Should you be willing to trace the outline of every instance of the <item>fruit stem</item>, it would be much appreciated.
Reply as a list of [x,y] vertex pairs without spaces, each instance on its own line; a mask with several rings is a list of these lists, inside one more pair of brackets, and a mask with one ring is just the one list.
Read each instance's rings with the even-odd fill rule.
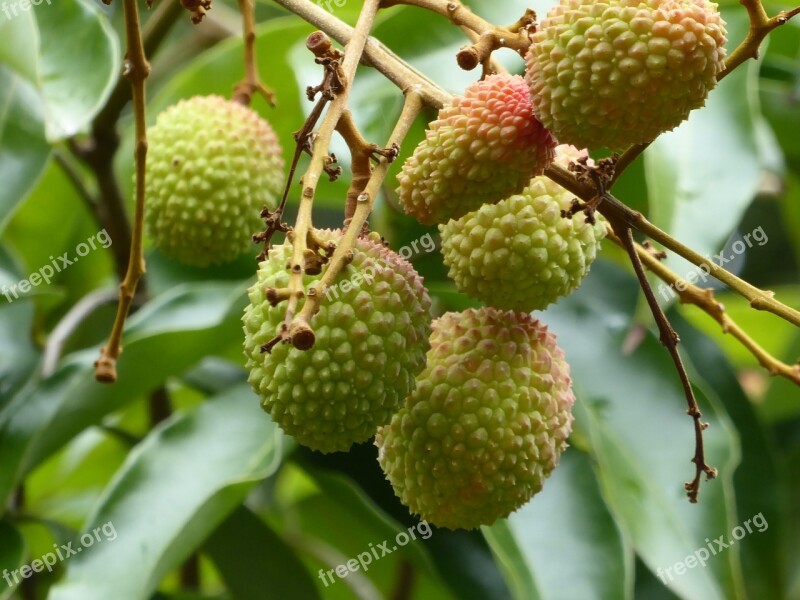
[[255,93],[260,93],[272,107],[276,107],[275,93],[263,84],[258,73],[255,49],[256,36],[255,29],[255,14],[254,0],[238,0],[240,11],[242,15],[243,25],[244,51],[245,79],[235,86],[232,100],[247,106],[251,103],[252,97]]
[[[392,158],[381,155],[357,201],[352,217],[330,260],[328,267],[322,277],[314,287],[310,289],[304,305],[291,324],[288,336],[293,339],[294,333],[311,331],[309,323],[318,310],[325,293],[348,262],[357,240],[374,206],[374,202],[387,175]],[[403,108],[400,116],[387,143],[387,147],[399,147],[411,128],[415,119],[425,107],[421,96],[413,91],[406,94]]]
[[301,180],[303,190],[301,195],[295,227],[290,264],[289,298],[286,313],[284,331],[293,344],[309,348],[309,341],[313,345],[313,333],[307,325],[301,328],[302,322],[292,326],[300,298],[304,296],[303,279],[308,236],[311,229],[312,211],[316,188],[329,156],[328,151],[334,131],[346,108],[353,79],[378,11],[379,0],[365,0],[354,31],[344,50],[344,58],[340,69],[341,88],[335,91],[335,96],[332,100],[311,145],[312,151],[311,161]]
[[134,156],[136,172],[135,195],[135,207],[129,260],[126,274],[119,288],[119,303],[116,316],[108,342],[102,349],[100,357],[95,363],[95,377],[99,382],[112,383],[117,379],[116,364],[117,360],[122,351],[121,342],[124,326],[139,281],[145,272],[145,265],[142,240],[143,231],[145,189],[145,168],[147,151],[146,114],[146,93],[145,82],[150,72],[150,66],[146,57],[142,37],[137,0],[124,0],[124,13],[127,50],[123,73],[131,82],[136,135]]
[[[722,328],[723,333],[729,334],[739,341],[758,361],[772,376],[781,376],[800,385],[800,364],[789,365],[779,360],[771,355],[745,332],[731,317],[726,311],[724,305],[717,300],[711,288],[702,289],[683,279],[665,265],[648,249],[637,243],[635,247],[640,259],[646,268],[667,284],[677,294],[681,304],[691,304],[698,307],[719,323]],[[623,242],[614,233],[609,226],[607,237],[616,244],[624,248]]]

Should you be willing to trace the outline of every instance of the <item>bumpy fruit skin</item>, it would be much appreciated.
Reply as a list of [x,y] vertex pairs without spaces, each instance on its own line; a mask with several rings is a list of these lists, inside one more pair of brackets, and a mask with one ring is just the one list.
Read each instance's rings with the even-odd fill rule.
[[543,482],[557,465],[571,429],[574,398],[567,363],[552,334],[542,324],[525,313],[503,312],[490,307],[446,314],[434,323],[426,369],[417,377],[417,387],[388,426],[381,428],[376,437],[380,464],[401,501],[422,518],[440,527],[470,529],[490,524],[519,508],[543,487]]
[[726,28],[715,3],[704,0],[616,0],[601,2],[586,0],[561,0],[559,5],[551,9],[532,39],[526,62],[535,114],[555,135],[559,142],[592,149],[605,147],[618,151],[632,144],[648,142],[661,133],[674,128],[687,118],[691,110],[701,107],[724,67]]
[[[423,369],[428,343],[431,302],[421,278],[407,261],[382,245],[366,239],[359,239],[353,259],[326,294],[318,313],[309,321],[317,337],[311,350],[298,350],[288,343],[279,343],[268,353],[262,353],[260,347],[276,336],[285,316],[286,301],[272,307],[264,294],[266,288],[285,288],[290,280],[286,265],[291,256],[291,244],[274,246],[259,267],[256,284],[249,290],[249,303],[243,318],[245,336],[244,349],[250,384],[262,399],[262,406],[281,427],[301,444],[324,453],[348,450],[352,444],[366,441],[375,434],[377,427],[388,422],[414,387],[414,376]],[[327,264],[319,276],[304,276],[305,290],[317,282],[327,268]],[[339,237],[340,232],[321,231],[320,235],[327,240]]]
[[155,245],[166,255],[187,264],[201,267],[228,262],[252,249],[251,235],[264,227],[259,214],[264,207],[274,208],[282,183],[283,160],[278,140],[270,125],[249,108],[218,96],[197,96],[172,106],[159,115],[156,124],[148,130],[149,147],[146,166],[146,196],[145,219],[148,232]]
[[527,86],[521,76],[493,75],[468,87],[463,97],[456,97],[452,103],[441,110],[437,119],[430,124],[425,138],[405,162],[398,176],[399,187],[397,191],[403,209],[423,224],[443,223],[477,208],[484,203],[492,203],[522,189],[532,176],[542,173],[552,160],[556,141],[534,116]]
[[[473,212],[440,226],[444,262],[449,268],[449,277],[454,280],[459,290],[496,308],[528,312],[542,309],[575,290],[589,271],[606,233],[605,220],[596,212],[594,225],[587,223],[583,212],[568,218],[561,217],[561,211],[569,209],[574,195],[542,175],[533,179],[523,191],[494,205],[485,205]],[[569,162],[569,158],[580,156],[574,148],[558,146],[556,162]]]

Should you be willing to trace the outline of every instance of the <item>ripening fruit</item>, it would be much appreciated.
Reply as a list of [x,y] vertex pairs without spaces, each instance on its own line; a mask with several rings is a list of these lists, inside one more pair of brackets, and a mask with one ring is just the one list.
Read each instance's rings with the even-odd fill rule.
[[417,387],[388,426],[381,428],[376,437],[380,464],[400,500],[423,519],[440,527],[470,529],[490,524],[519,508],[541,489],[545,480],[557,465],[571,429],[573,397],[568,366],[554,336],[542,324],[525,313],[503,312],[489,307],[446,314],[434,322],[426,368],[417,378]]
[[687,118],[691,110],[701,107],[724,67],[726,28],[715,3],[704,0],[613,0],[602,2],[587,0],[561,0],[559,5],[551,9],[533,37],[526,61],[535,114],[554,134],[560,142],[593,149],[605,147],[618,151],[632,144],[649,142],[661,133],[674,128]]
[[552,160],[555,140],[533,115],[529,91],[521,76],[493,75],[468,87],[463,97],[457,97],[439,112],[438,118],[429,125],[425,138],[405,162],[398,176],[399,187],[397,191],[403,209],[423,224],[443,223],[452,218],[456,218],[486,203],[493,203],[510,194],[520,191],[532,176],[542,173]]
[[[256,283],[249,291],[249,303],[243,318],[245,336],[244,347],[250,384],[262,399],[262,406],[281,427],[301,444],[325,453],[348,450],[352,444],[366,441],[375,434],[377,427],[388,422],[414,387],[414,377],[423,368],[428,342],[431,302],[421,278],[407,261],[381,244],[367,239],[359,239],[352,259],[325,294],[319,312],[309,321],[317,340],[310,350],[300,350],[288,343],[278,343],[268,354],[260,348],[277,335],[286,313],[286,300],[273,306],[267,298],[265,290],[286,288],[290,280],[286,265],[291,259],[291,243],[273,246],[267,259],[260,264]],[[303,281],[306,291],[320,279],[328,268],[325,264],[320,275],[305,275]],[[323,240],[337,239],[342,232],[318,231]]]
[[[576,289],[588,273],[606,233],[605,220],[597,212],[595,225],[588,223],[583,212],[567,218],[561,216],[561,211],[569,209],[575,196],[543,175],[533,179],[523,191],[494,205],[485,205],[459,219],[440,226],[444,262],[449,268],[449,277],[454,280],[459,290],[493,307],[526,312],[543,309]],[[575,148],[559,146],[557,151],[568,165],[569,153],[579,156]]]
[[145,219],[148,232],[156,246],[166,255],[189,265],[204,266],[229,262],[253,248],[251,235],[265,226],[259,214],[264,207],[275,208],[277,195],[281,191],[283,162],[279,142],[269,123],[248,107],[217,96],[196,96],[182,101],[159,114],[156,125],[148,130],[149,147],[146,164],[146,196]]

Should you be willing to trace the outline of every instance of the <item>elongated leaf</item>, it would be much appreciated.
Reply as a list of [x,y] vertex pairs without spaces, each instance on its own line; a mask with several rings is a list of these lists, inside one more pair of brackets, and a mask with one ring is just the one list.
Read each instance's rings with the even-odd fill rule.
[[205,547],[225,581],[228,591],[238,600],[282,600],[288,598],[301,598],[311,600],[322,598],[309,572],[295,553],[262,519],[245,507],[239,507],[210,537]]
[[530,502],[509,517],[483,530],[502,566],[518,600],[571,600],[575,598],[604,600],[608,598],[624,599],[633,597],[633,552],[625,546],[620,533],[603,500],[589,457],[577,449],[569,449],[562,455],[560,464],[538,495]]
[[87,527],[87,532],[112,522],[116,537],[69,560],[66,577],[50,593],[51,600],[127,598],[146,598],[157,587],[163,576],[189,556],[203,541],[237,506],[256,482],[274,473],[280,463],[280,434],[277,428],[259,408],[257,400],[248,385],[241,385],[197,407],[196,411],[174,417],[152,433],[131,455],[112,483]]
[[239,318],[244,302],[244,285],[205,283],[177,287],[150,302],[130,320],[124,340],[124,352],[118,365],[119,379],[114,385],[100,384],[94,380],[93,364],[100,350],[92,349],[69,356],[53,376],[34,388],[23,390],[0,415],[0,455],[4,456],[0,468],[0,498],[6,498],[20,478],[85,428],[160,384],[170,375],[181,373],[206,355],[225,349],[240,338]]
[[689,504],[682,484],[693,476],[694,436],[681,386],[668,355],[650,332],[632,354],[626,356],[621,351],[638,291],[634,278],[599,260],[579,291],[548,310],[543,320],[551,326],[571,365],[577,399],[575,407],[576,426],[588,439],[590,452],[595,458],[603,497],[622,532],[648,567],[657,574],[673,568],[672,577],[662,575],[670,590],[682,598],[704,600],[742,598],[743,592],[737,546],[709,559],[707,568],[692,568],[676,576],[673,566],[707,544],[704,539],[726,535],[738,522],[733,506],[732,478],[740,453],[728,416],[713,398],[707,398],[698,390],[701,409],[710,426],[704,433],[707,460],[719,469],[719,478],[702,486],[699,504]]
[[[702,254],[713,255],[728,237],[755,196],[760,177],[760,161],[755,122],[756,102],[757,63],[751,62],[726,77],[711,93],[704,108],[693,111],[689,119],[674,131],[661,135],[644,154],[650,204],[650,218],[658,226]],[[731,39],[741,39],[747,28],[747,13],[738,6],[724,12]],[[682,259],[670,255],[667,263],[680,274],[688,272],[690,266]]]
[[34,186],[46,167],[51,151],[45,139],[44,126],[44,107],[33,86],[17,73],[0,63],[0,180],[4,181],[0,189],[0,230],[1,232],[16,207]]

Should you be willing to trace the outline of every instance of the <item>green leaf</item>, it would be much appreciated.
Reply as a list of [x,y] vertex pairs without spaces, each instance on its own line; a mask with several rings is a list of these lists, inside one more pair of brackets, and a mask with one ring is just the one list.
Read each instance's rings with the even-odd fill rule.
[[30,377],[38,362],[39,353],[33,344],[31,337],[34,315],[33,304],[30,299],[15,299],[11,289],[23,277],[20,270],[4,247],[0,247],[0,294],[4,295],[0,299],[0,412],[26,380]]
[[46,167],[51,151],[44,134],[44,108],[33,87],[18,74],[10,70],[6,65],[0,64],[0,180],[3,184],[0,188],[0,232],[2,230],[17,206],[34,186]]
[[151,301],[129,320],[123,343],[124,351],[118,365],[118,381],[112,385],[97,383],[94,378],[93,363],[100,349],[94,348],[68,356],[54,375],[31,389],[24,389],[0,414],[0,455],[4,457],[0,467],[0,499],[6,499],[19,479],[88,426],[99,422],[103,417],[164,382],[168,376],[181,373],[206,356],[227,348],[241,339],[240,316],[245,301],[243,285],[212,283],[177,286]]
[[[729,418],[715,397],[706,397],[698,387],[698,400],[704,417],[711,425],[704,433],[707,460],[720,471],[718,479],[702,484],[699,504],[689,504],[682,485],[693,477],[694,436],[691,419],[686,415],[686,402],[679,380],[667,353],[650,331],[634,351],[626,355],[623,350],[634,305],[639,292],[635,279],[601,260],[594,264],[592,272],[578,291],[547,311],[543,319],[557,336],[571,367],[576,395],[576,431],[588,440],[589,450],[595,461],[603,497],[623,534],[647,566],[658,575],[706,545],[705,539],[727,534],[738,522],[733,507],[732,477],[739,459],[739,447]],[[691,568],[681,575],[663,576],[671,591],[684,599],[711,600],[744,596],[737,546],[708,560],[708,568]]]
[[219,571],[231,595],[238,600],[262,600],[294,598],[313,600],[322,598],[308,570],[289,545],[260,518],[246,507],[239,507],[211,536],[206,543],[205,548]]
[[53,588],[49,597],[53,600],[105,600],[112,597],[145,598],[154,591],[164,576],[194,552],[203,541],[243,500],[255,483],[274,473],[281,461],[280,432],[261,410],[249,386],[241,385],[199,406],[195,411],[174,417],[158,428],[135,450],[109,487],[106,495],[85,529],[91,531],[111,522],[116,533],[96,548],[88,549],[70,560],[65,578]]
[[562,454],[560,463],[539,494],[530,502],[504,520],[482,529],[504,570],[517,600],[527,600],[620,599],[633,598],[633,553],[624,543],[620,532],[603,500],[589,457],[574,447]]
[[[25,541],[23,537],[13,524],[6,520],[0,521],[0,573],[13,572],[21,566],[25,557],[26,549]],[[8,580],[0,579],[0,600],[6,600],[11,597],[13,590],[16,586],[12,587],[8,584]],[[11,579],[13,584],[13,575]]]
[[9,13],[0,17],[0,178],[3,182],[0,192],[0,231],[17,205],[33,187],[46,166],[50,153],[48,141],[53,142],[78,133],[83,130],[103,105],[117,77],[120,59],[118,38],[98,8],[82,0],[42,0],[32,8],[30,2],[25,9],[22,2],[5,2],[2,8]]
[[96,6],[79,0],[48,0],[34,9],[39,32],[38,88],[44,99],[46,109],[47,137],[52,141],[75,135],[84,129],[103,105],[118,77],[120,54],[118,38],[104,16]]
[[[663,134],[649,147],[644,156],[650,206],[650,219],[659,227],[703,255],[710,255],[719,248],[732,232],[756,194],[761,175],[759,149],[755,123],[758,64],[750,62],[729,75],[712,91],[704,108],[692,112],[690,118],[674,131]],[[748,24],[746,12],[737,7],[723,13],[728,24],[729,38],[736,39],[743,37]],[[691,266],[679,257],[670,255],[666,263],[680,274],[686,273]]]

